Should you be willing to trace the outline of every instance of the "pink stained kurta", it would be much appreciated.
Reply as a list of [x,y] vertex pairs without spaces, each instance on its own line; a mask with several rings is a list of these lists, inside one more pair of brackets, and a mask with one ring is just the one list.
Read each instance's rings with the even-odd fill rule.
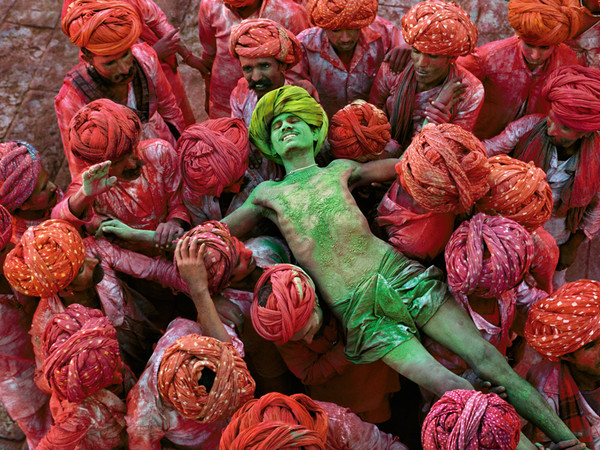
[[600,69],[600,20],[595,25],[591,27],[575,39],[565,42],[565,44],[572,48],[576,52],[579,63],[584,66]]
[[[141,66],[148,84],[149,105],[148,120],[143,123],[141,140],[158,138],[166,140],[174,146],[175,138],[169,128],[167,122],[177,129],[180,134],[185,129],[185,122],[170,85],[159,63],[157,55],[151,47],[144,43],[139,43],[131,47],[135,59]],[[91,98],[74,85],[74,74],[78,69],[85,71],[86,62],[81,62],[65,76],[62,87],[55,99],[55,108],[62,140],[72,179],[73,179],[88,165],[71,154],[69,143],[69,126],[71,119],[82,107],[96,98]],[[130,83],[127,103],[129,107],[142,107],[135,104],[135,96],[133,92],[132,83]],[[88,76],[88,81],[93,82]]]
[[[230,101],[230,96],[238,81],[243,75],[239,61],[229,54],[229,39],[232,26],[239,24],[243,19],[234,9],[229,7],[221,0],[201,0],[199,10],[199,39],[203,49],[202,59],[208,67],[212,66],[211,73],[209,95],[209,118],[227,117],[231,116]],[[296,35],[309,26],[308,14],[305,8],[292,0],[263,0],[260,8],[248,17],[248,19],[261,18],[266,18],[277,22]]]
[[[155,350],[138,382],[129,392],[127,400],[127,414],[126,418],[129,437],[129,449],[134,450],[158,450],[162,448],[160,440],[165,438],[176,445],[191,449],[217,449],[222,432],[229,421],[223,420],[212,423],[201,423],[183,416],[170,405],[162,400],[158,391],[157,384],[158,371],[164,354],[167,348],[181,337],[193,334],[203,335],[200,324],[186,319],[179,318],[172,321],[163,337],[158,341]],[[225,327],[232,339],[234,347],[243,358],[243,346],[233,330],[226,326]]]
[[527,66],[521,50],[521,42],[517,35],[506,39],[489,43],[477,48],[472,54],[458,59],[458,63],[482,81],[485,91],[485,97],[483,106],[473,132],[479,139],[486,139],[497,135],[511,122],[527,114],[540,113],[547,114],[550,105],[541,97],[541,92],[549,74],[557,68],[566,65],[577,64],[577,59],[574,51],[564,44],[557,46],[553,53],[543,65],[538,67],[532,72]]
[[403,42],[399,31],[393,24],[384,19],[379,17],[370,25],[362,29],[349,68],[345,66],[329,42],[325,30],[315,27],[306,30],[299,34],[298,38],[302,45],[303,51],[303,56],[299,63],[288,71],[289,78],[294,81],[303,80],[309,81],[314,85],[318,92],[321,104],[330,118],[339,110],[354,100],[359,99],[367,100],[373,83],[385,56],[390,50]]

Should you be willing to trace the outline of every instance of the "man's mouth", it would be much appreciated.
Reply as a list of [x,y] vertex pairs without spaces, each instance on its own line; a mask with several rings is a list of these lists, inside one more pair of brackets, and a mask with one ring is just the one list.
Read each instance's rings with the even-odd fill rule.
[[286,133],[281,139],[282,142],[285,142],[293,137],[297,136],[297,133],[295,132],[289,132],[291,133]]

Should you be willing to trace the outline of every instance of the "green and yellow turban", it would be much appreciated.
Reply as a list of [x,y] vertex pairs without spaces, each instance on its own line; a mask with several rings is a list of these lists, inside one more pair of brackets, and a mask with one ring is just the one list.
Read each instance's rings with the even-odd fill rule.
[[297,116],[313,128],[319,129],[318,139],[313,147],[315,155],[319,152],[327,134],[328,126],[328,119],[326,113],[316,100],[304,89],[300,87],[287,85],[267,93],[258,102],[251,119],[249,130],[249,137],[251,141],[261,152],[263,156],[276,162],[282,164],[280,156],[276,154],[271,145],[270,138],[272,121],[280,115],[288,113]]

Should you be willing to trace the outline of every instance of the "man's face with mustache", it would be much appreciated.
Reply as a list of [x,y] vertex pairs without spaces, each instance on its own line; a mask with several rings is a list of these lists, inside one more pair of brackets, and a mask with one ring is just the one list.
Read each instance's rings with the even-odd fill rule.
[[273,57],[251,58],[240,56],[239,58],[243,73],[246,80],[248,82],[249,88],[255,91],[259,99],[265,94],[270,91],[282,87],[285,83],[285,78],[284,71],[285,65],[281,63]]
[[84,59],[91,64],[99,75],[110,83],[117,85],[125,85],[131,82],[135,73],[135,68],[133,64],[133,56],[130,48],[124,52],[113,55],[106,56],[96,55],[88,52],[84,52]]

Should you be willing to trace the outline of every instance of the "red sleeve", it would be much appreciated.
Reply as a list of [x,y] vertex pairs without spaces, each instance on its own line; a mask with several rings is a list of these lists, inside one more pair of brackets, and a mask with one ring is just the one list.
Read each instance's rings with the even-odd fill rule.
[[69,207],[69,198],[81,188],[82,184],[81,176],[74,179],[67,189],[62,200],[54,207],[51,213],[51,219],[61,219],[66,221],[78,228],[91,223],[95,215],[92,204],[84,217],[80,218],[73,215]]
[[185,128],[185,123],[181,109],[178,105],[169,82],[164,73],[161,66],[158,61],[158,57],[152,48],[146,45],[147,49],[152,53],[152,61],[156,75],[154,80],[158,104],[157,107],[157,111],[164,120],[176,128],[180,134],[182,133]]
[[199,40],[202,46],[202,60],[207,67],[212,67],[216,54],[217,48],[216,37],[216,31],[211,24],[211,12],[210,7],[212,3],[211,1],[201,0],[199,8],[199,18],[198,22],[199,30]]
[[487,139],[482,142],[486,148],[489,157],[501,154],[508,154],[512,152],[521,138],[537,124],[544,115],[540,114],[533,114],[521,118],[509,124],[502,133],[490,139]]
[[386,103],[388,98],[391,94],[392,88],[397,81],[398,81],[399,75],[392,72],[389,68],[389,64],[383,62],[374,80],[369,96],[369,102],[381,109],[383,109],[389,117],[390,113],[386,109]]

